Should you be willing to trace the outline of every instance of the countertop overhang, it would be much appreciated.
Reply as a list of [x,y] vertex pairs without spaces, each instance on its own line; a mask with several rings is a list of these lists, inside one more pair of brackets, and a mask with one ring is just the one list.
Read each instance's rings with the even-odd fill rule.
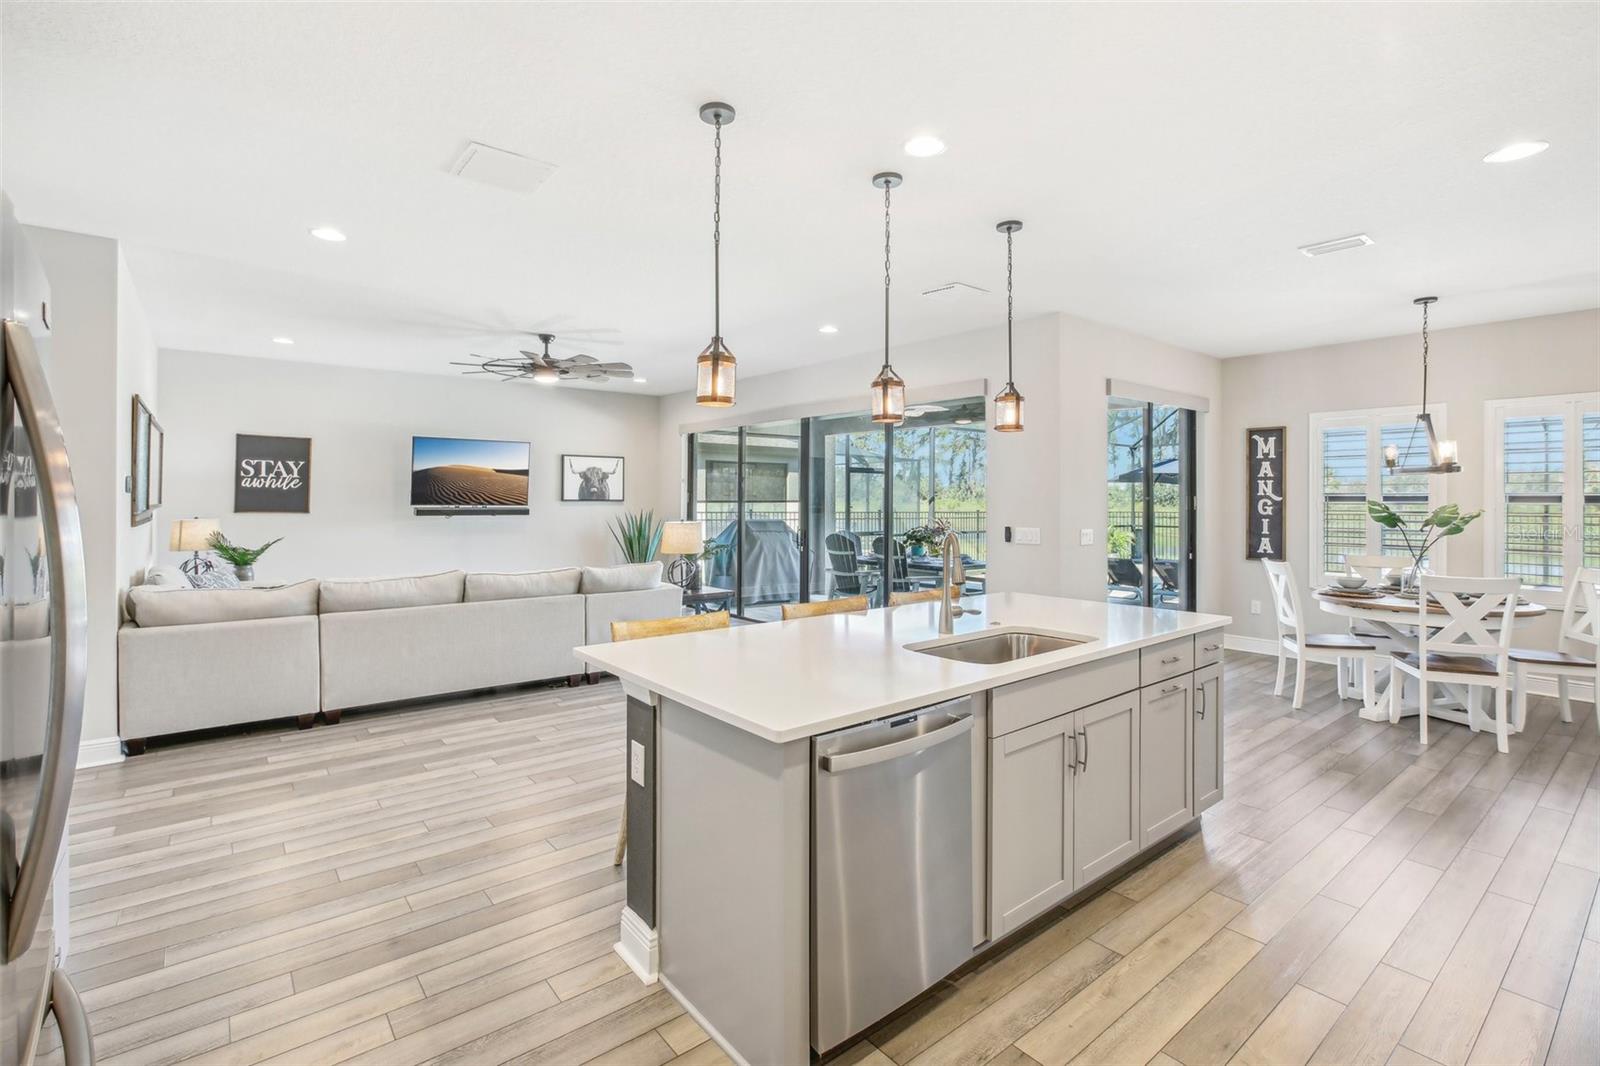
[[[663,696],[772,743],[787,743],[1186,636],[1221,628],[1232,621],[1229,616],[1164,610],[1020,593],[996,593],[962,601],[975,611],[954,619],[954,634],[939,633],[940,604],[934,602],[624,642],[587,645],[574,650],[579,659],[640,689]],[[1023,630],[1085,641],[1072,647],[1001,664],[964,663],[910,650],[907,646],[954,642],[999,630]]]

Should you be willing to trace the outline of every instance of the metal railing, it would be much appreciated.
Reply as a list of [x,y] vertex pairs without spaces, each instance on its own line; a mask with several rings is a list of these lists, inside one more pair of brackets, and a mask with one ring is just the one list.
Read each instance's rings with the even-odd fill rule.
[[[962,553],[977,561],[986,561],[987,533],[985,512],[934,510],[935,517],[946,522],[959,539]],[[852,510],[847,514],[841,511],[834,514],[828,528],[820,531],[813,539],[820,549],[822,537],[831,532],[847,531],[857,536],[869,551],[875,538],[883,534],[882,510]],[[798,536],[802,509],[798,503],[756,503],[746,507],[746,520],[781,520]],[[697,505],[697,515],[704,523],[706,537],[717,538],[737,517],[736,504],[702,503]],[[897,509],[894,513],[893,532],[898,538],[910,529],[928,523],[927,511]]]

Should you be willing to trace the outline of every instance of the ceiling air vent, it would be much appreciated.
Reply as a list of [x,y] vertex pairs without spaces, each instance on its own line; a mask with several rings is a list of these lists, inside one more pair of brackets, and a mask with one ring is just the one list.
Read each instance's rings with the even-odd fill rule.
[[557,166],[477,142],[469,142],[464,150],[449,166],[449,172],[459,177],[518,192],[527,192],[536,189],[556,170]]
[[989,290],[963,282],[953,281],[922,291],[921,295],[926,297],[948,301],[989,294]]
[[1371,245],[1375,242],[1367,235],[1362,233],[1354,235],[1302,246],[1298,250],[1307,257],[1316,257],[1336,252]]

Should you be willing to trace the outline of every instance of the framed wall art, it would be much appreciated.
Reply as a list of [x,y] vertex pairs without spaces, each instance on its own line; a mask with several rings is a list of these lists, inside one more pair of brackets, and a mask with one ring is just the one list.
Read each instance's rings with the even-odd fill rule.
[[311,438],[237,434],[236,439],[236,456],[234,468],[234,512],[308,513],[311,478]]
[[135,394],[132,399],[132,415],[131,468],[129,480],[129,489],[131,496],[131,525],[138,526],[151,521],[155,511],[162,504],[164,469],[164,431],[140,396]]
[[563,454],[561,458],[561,501],[566,502],[622,502],[625,497],[625,461],[624,457],[569,454]]

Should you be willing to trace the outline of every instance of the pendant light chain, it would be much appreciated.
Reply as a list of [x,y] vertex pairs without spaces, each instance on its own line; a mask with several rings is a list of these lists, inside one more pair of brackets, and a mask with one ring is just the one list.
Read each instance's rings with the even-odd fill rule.
[[1007,228],[1006,235],[1007,259],[1007,323],[1008,385],[1014,384],[1012,327],[1013,315],[1013,231]]
[[890,325],[891,251],[891,214],[890,209],[891,185],[886,182],[884,186],[884,211],[885,233],[884,256],[884,364],[886,368],[890,365]]
[[1427,409],[1427,395],[1429,360],[1429,304],[1424,302],[1422,306],[1423,318],[1422,326],[1423,358],[1422,400],[1421,412],[1426,415]]
[[714,233],[714,343],[716,350],[721,350],[720,323],[720,212],[721,184],[720,177],[722,142],[722,120],[719,114],[714,123],[715,130],[714,141],[714,209],[713,213]]

